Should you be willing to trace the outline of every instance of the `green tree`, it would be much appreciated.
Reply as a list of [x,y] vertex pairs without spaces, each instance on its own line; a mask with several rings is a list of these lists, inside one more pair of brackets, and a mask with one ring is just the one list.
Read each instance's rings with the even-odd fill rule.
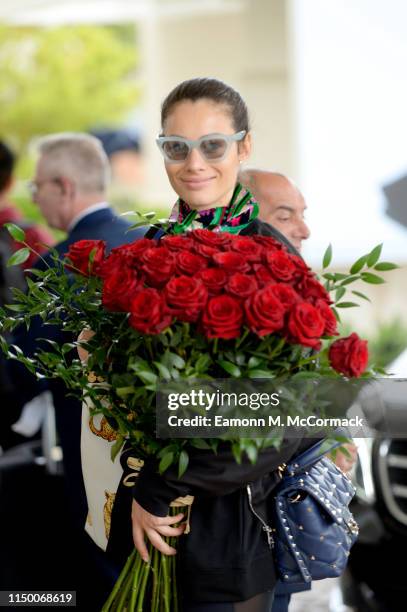
[[137,48],[134,42],[118,28],[93,26],[61,27],[47,29],[31,28],[13,28],[0,26],[0,136],[9,140],[21,154],[33,137],[47,133],[70,130],[86,130],[99,124],[118,124],[130,109],[135,107],[139,98],[139,92],[135,77],[137,65]]

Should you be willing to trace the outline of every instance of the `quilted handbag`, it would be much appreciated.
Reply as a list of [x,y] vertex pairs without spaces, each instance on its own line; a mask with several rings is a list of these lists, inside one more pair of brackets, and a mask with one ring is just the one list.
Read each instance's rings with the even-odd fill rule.
[[282,468],[282,479],[275,491],[275,540],[274,549],[276,563],[282,582],[293,584],[339,576],[345,568],[350,549],[358,536],[358,526],[348,506],[356,491],[350,480],[325,454],[341,444],[337,442],[327,449],[325,440],[321,440]]

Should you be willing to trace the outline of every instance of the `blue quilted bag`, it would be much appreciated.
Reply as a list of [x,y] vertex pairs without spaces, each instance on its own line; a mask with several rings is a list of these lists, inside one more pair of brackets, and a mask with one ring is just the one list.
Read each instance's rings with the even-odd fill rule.
[[357,537],[358,527],[348,506],[356,491],[350,480],[325,454],[341,444],[337,442],[327,449],[326,440],[322,440],[281,468],[284,476],[275,491],[275,538],[274,549],[276,563],[282,582],[294,584],[338,576],[345,570],[350,549]]

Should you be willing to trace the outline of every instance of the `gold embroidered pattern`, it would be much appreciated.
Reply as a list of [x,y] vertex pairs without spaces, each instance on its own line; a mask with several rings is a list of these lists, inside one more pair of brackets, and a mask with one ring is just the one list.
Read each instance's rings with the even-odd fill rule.
[[89,421],[89,427],[93,434],[107,441],[111,442],[117,439],[117,434],[109,424],[107,420],[104,416],[101,418],[99,430],[95,425],[93,419],[95,418],[92,416],[90,416]]
[[111,515],[115,498],[117,493],[110,493],[109,491],[105,490],[106,501],[103,508],[104,523],[106,539],[110,538],[109,537],[111,525]]

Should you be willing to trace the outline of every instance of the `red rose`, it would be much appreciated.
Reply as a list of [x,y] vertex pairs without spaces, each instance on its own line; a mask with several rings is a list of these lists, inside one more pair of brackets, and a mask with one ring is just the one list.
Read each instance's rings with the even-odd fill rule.
[[318,310],[313,306],[305,302],[301,302],[293,307],[289,314],[288,327],[290,336],[290,340],[301,345],[314,348],[319,349],[321,344],[320,339],[324,332],[325,322]]
[[231,240],[230,248],[243,256],[246,261],[253,262],[260,262],[262,258],[263,252],[264,249],[250,237],[244,237],[236,236]]
[[275,280],[270,271],[266,266],[259,264],[254,264],[253,267],[255,274],[257,280],[260,286],[265,286],[271,283],[275,283]]
[[243,318],[243,312],[239,301],[232,297],[227,295],[221,295],[210,298],[207,303],[202,318],[202,323],[203,333],[210,338],[220,338],[229,339],[239,337],[241,332],[241,326]]
[[283,283],[279,283],[270,285],[274,293],[281,303],[288,309],[292,307],[295,304],[301,301],[301,299],[297,292],[289,285]]
[[213,255],[219,252],[219,249],[215,247],[207,245],[197,241],[194,241],[194,252],[208,259],[212,260]]
[[107,310],[115,312],[129,312],[132,300],[139,284],[136,270],[126,267],[116,270],[111,274],[105,275],[102,290],[102,304]]
[[145,238],[143,238],[134,241],[128,244],[124,244],[118,247],[113,248],[111,252],[111,256],[117,257],[116,261],[121,261],[129,266],[133,266],[138,261],[139,261],[144,252],[157,246],[157,242],[153,240]]
[[262,336],[273,333],[282,329],[284,322],[284,315],[286,311],[285,307],[280,301],[271,287],[267,286],[253,294],[245,303],[245,308],[246,320],[249,328],[259,336]]
[[142,264],[142,269],[146,275],[146,280],[148,284],[154,287],[162,287],[172,276],[175,270],[175,259],[173,254],[166,247],[158,247],[145,250],[141,256]]
[[356,333],[352,333],[349,337],[338,339],[330,346],[329,353],[329,359],[332,367],[337,371],[349,377],[360,377],[367,367],[368,361],[368,354],[367,341],[360,339]]
[[172,321],[172,317],[167,308],[163,296],[158,290],[150,288],[144,288],[136,292],[131,302],[130,309],[131,314],[129,318],[129,324],[138,331],[144,334],[158,334],[170,325]]
[[140,266],[141,255],[148,249],[155,248],[157,242],[152,240],[143,238],[130,243],[119,246],[112,249],[109,255],[101,264],[98,268],[98,275],[104,278],[120,271],[124,267],[131,268]]
[[290,258],[295,267],[297,271],[297,276],[299,276],[304,277],[302,276],[313,274],[311,270],[311,268],[309,268],[305,262],[301,257],[290,253]]
[[197,229],[190,232],[190,236],[196,241],[211,247],[221,248],[226,246],[230,243],[231,239],[231,235],[226,232],[216,232],[204,229]]
[[[102,240],[80,240],[71,245],[66,255],[70,260],[73,268],[75,272],[79,272],[85,276],[89,276],[89,274],[97,274],[97,271],[105,256],[105,251],[106,243]],[[89,260],[92,255],[92,261]]]
[[250,267],[247,261],[240,255],[234,252],[219,252],[213,256],[213,260],[217,265],[221,267],[227,271],[234,272],[247,272]]
[[202,271],[197,275],[202,281],[208,290],[209,294],[214,295],[220,293],[224,287],[229,277],[225,270],[221,268],[208,268]]
[[168,235],[161,238],[161,244],[166,247],[172,251],[178,251],[185,250],[192,251],[194,242],[189,238],[185,236]]
[[226,290],[235,297],[240,298],[245,298],[249,297],[252,293],[258,289],[258,285],[256,279],[252,276],[251,276],[237,272],[230,277],[226,286]]
[[315,277],[314,275],[308,274],[303,277],[299,281],[296,286],[296,289],[305,300],[315,304],[317,300],[321,299],[329,304],[331,301],[330,297],[328,293],[322,285]]
[[338,335],[337,326],[337,320],[332,309],[326,301],[320,299],[316,301],[315,305],[324,320],[325,325],[324,330],[324,335],[330,335],[328,336]]
[[206,303],[208,296],[208,292],[202,281],[199,279],[187,276],[181,276],[170,279],[165,288],[164,293],[167,305],[173,315],[177,317],[180,321],[191,322],[195,322]]
[[208,263],[206,259],[198,254],[192,253],[188,251],[179,251],[176,255],[176,270],[178,274],[184,274],[190,276],[194,275],[198,272],[206,268]]
[[295,265],[291,259],[289,254],[282,250],[280,251],[266,252],[266,259],[268,267],[276,281],[288,282],[294,279],[297,269]]
[[252,237],[255,242],[265,247],[265,251],[281,250],[287,248],[283,244],[271,236],[257,235],[253,235]]
[[119,272],[124,267],[128,268],[128,260],[123,254],[116,252],[111,252],[107,258],[98,266],[97,273],[101,278],[105,278]]

